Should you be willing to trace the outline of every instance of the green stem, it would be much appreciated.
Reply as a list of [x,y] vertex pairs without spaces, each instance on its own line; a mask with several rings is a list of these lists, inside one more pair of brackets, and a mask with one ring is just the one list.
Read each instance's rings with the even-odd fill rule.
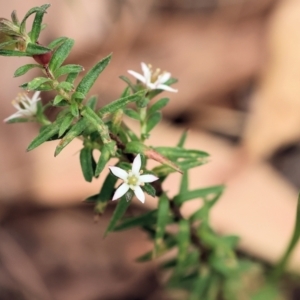
[[300,195],[299,193],[298,199],[296,221],[293,234],[288,246],[285,252],[273,270],[270,276],[271,281],[277,281],[283,273],[286,268],[286,266],[291,255],[300,238]]
[[147,107],[144,107],[140,109],[140,117],[141,133],[141,141],[144,142],[146,138],[147,132],[147,124],[146,120],[147,116]]

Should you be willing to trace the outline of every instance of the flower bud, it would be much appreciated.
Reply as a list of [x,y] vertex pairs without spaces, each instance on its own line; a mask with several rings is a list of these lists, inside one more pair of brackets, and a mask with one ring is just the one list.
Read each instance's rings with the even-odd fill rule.
[[39,64],[44,65],[42,66],[46,66],[48,65],[50,61],[52,56],[52,52],[51,51],[44,54],[34,55],[33,54],[33,59]]

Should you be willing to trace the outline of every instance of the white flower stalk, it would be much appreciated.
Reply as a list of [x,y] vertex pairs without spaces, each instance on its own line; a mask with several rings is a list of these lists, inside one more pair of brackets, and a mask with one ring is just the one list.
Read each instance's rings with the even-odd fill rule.
[[37,102],[41,100],[42,99],[38,96],[40,95],[40,91],[36,91],[32,97],[32,98],[28,97],[25,93],[20,93],[12,102],[13,106],[17,109],[17,112],[16,112],[4,120],[4,122],[8,122],[10,120],[17,118],[30,118],[35,116],[37,112]]
[[141,157],[139,153],[135,158],[132,165],[132,169],[128,172],[118,167],[113,166],[109,167],[112,173],[117,177],[123,180],[124,182],[115,192],[112,200],[115,200],[121,197],[128,192],[129,189],[133,190],[136,197],[143,203],[145,202],[145,196],[143,191],[141,187],[146,183],[153,182],[159,179],[155,176],[150,174],[142,175],[142,170],[140,170],[141,166]]
[[156,69],[155,71],[152,70],[152,66],[150,65],[147,66],[143,61],[141,64],[142,72],[143,70],[143,75],[136,72],[132,70],[128,70],[129,75],[130,74],[143,83],[148,89],[152,90],[159,89],[168,91],[172,92],[176,92],[179,90],[170,87],[170,86],[163,84],[166,83],[171,77],[171,73],[167,72],[163,72],[162,74],[160,69]]

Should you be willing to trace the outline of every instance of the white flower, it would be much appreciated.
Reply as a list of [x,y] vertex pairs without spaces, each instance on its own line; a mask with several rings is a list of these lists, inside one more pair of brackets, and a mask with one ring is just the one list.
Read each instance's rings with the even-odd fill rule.
[[36,91],[33,96],[32,98],[28,97],[25,93],[21,93],[17,96],[15,100],[12,101],[13,106],[17,109],[17,112],[16,112],[4,120],[4,122],[6,122],[12,119],[17,118],[29,118],[35,116],[37,112],[37,103],[41,98],[39,97],[40,91]]
[[162,74],[160,69],[156,69],[156,71],[152,71],[152,66],[150,65],[147,66],[146,64],[142,62],[141,64],[142,72],[143,70],[143,75],[140,74],[132,70],[128,70],[129,75],[130,74],[143,83],[148,88],[151,90],[159,89],[168,91],[172,92],[176,92],[179,90],[174,89],[169,86],[164,84],[166,82],[171,78],[171,73],[167,72],[163,72]]
[[132,169],[128,172],[118,167],[113,166],[109,167],[112,173],[116,176],[123,180],[124,182],[115,192],[112,200],[115,200],[123,196],[130,189],[134,191],[136,197],[143,203],[145,202],[145,196],[143,191],[140,186],[144,186],[144,183],[152,182],[159,179],[155,176],[150,174],[142,175],[142,171],[140,170],[141,166],[141,157],[139,153],[135,158],[132,165]]

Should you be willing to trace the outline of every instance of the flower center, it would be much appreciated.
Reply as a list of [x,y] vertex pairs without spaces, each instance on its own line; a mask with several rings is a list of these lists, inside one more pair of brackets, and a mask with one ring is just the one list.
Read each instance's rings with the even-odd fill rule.
[[138,178],[134,175],[130,175],[129,177],[128,175],[127,182],[129,186],[136,186],[138,182]]
[[155,83],[160,75],[161,73],[161,69],[158,68],[154,71],[153,72],[152,65],[149,64],[148,67],[151,73],[151,77],[150,79],[151,83]]

